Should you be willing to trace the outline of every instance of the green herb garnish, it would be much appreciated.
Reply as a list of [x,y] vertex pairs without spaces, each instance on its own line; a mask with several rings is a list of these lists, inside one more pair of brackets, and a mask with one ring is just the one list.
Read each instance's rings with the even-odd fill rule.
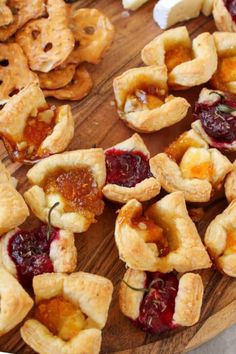
[[48,225],[47,232],[46,236],[48,241],[50,239],[51,229],[51,216],[52,212],[54,209],[55,208],[61,203],[57,202],[50,208],[48,215]]

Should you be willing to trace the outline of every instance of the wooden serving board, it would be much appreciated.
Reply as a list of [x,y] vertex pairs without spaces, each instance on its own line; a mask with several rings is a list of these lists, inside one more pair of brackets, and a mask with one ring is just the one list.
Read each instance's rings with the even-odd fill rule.
[[[76,243],[78,251],[78,269],[102,275],[111,279],[114,285],[114,293],[107,324],[103,332],[102,353],[139,354],[158,353],[169,354],[186,352],[198,346],[213,337],[226,328],[236,322],[236,280],[230,278],[212,270],[201,271],[205,286],[204,298],[200,322],[193,327],[179,330],[159,336],[150,335],[137,329],[119,312],[118,299],[118,293],[119,283],[125,271],[125,266],[119,259],[113,236],[116,210],[120,207],[114,203],[106,202],[106,207],[104,213],[99,219],[87,232],[76,237]],[[92,73],[94,81],[94,88],[90,95],[80,102],[71,103],[75,119],[76,129],[74,138],[69,148],[71,150],[83,148],[90,148],[94,144],[100,147],[106,148],[131,136],[133,131],[126,127],[118,117],[114,103],[112,84],[113,78],[130,68],[142,65],[140,54],[141,49],[161,31],[152,20],[152,11],[155,1],[150,1],[138,11],[127,17],[121,5],[121,0],[101,0],[97,1],[87,0],[78,2],[79,7],[95,7],[101,10],[111,18],[117,29],[113,46],[99,66],[87,66]],[[145,142],[153,155],[161,151],[170,142],[182,132],[191,127],[191,112],[184,120],[174,126],[153,134],[141,134]],[[0,351],[29,354],[34,352],[21,341],[19,326],[0,339]],[[19,189],[22,193],[28,188],[26,174],[29,167],[14,163],[9,160],[2,145],[0,145],[0,157],[19,181]],[[205,207],[205,215],[198,225],[199,232],[203,236],[207,226],[212,219],[227,206],[223,195]],[[215,31],[213,19],[201,16],[187,23],[189,31],[193,37],[204,31]],[[185,92],[177,93],[187,98],[192,105],[197,98],[200,88],[195,88]],[[38,223],[32,215],[26,224],[32,228]]]

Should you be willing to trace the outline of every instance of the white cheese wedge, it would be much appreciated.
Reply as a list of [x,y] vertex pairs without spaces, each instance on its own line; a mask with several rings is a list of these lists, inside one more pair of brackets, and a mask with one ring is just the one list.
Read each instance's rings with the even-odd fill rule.
[[135,10],[142,6],[142,5],[148,1],[149,0],[122,0],[123,6],[126,9],[131,10]]
[[203,0],[202,11],[201,9],[202,13],[206,16],[210,16],[211,15],[213,10],[214,0]]
[[199,16],[202,6],[204,0],[193,0],[195,1],[187,0],[160,0],[155,6],[153,12],[153,16],[154,20],[162,29],[166,29],[179,22],[185,21]]

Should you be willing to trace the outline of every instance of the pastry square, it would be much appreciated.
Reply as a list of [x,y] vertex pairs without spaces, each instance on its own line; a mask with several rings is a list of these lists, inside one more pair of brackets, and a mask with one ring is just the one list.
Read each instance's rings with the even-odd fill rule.
[[29,205],[35,215],[43,222],[47,222],[49,210],[55,203],[60,203],[53,211],[51,215],[51,224],[55,227],[77,233],[86,231],[92,223],[96,222],[95,217],[102,214],[104,206],[102,199],[102,189],[105,183],[106,173],[104,153],[100,147],[95,149],[81,150],[72,151],[54,155],[44,159],[28,171],[27,175],[29,182],[33,185],[24,195],[26,201]]
[[57,107],[48,105],[40,88],[36,83],[32,83],[10,99],[0,112],[0,134],[8,152],[13,161],[18,161],[28,163],[32,163],[42,158],[51,154],[60,152],[66,149],[74,134],[74,120],[72,116],[70,105],[65,105]]
[[213,15],[216,27],[217,27],[218,31],[231,32],[236,32],[236,22],[235,11],[233,11],[232,1],[224,0],[214,0],[213,13]]
[[168,72],[168,85],[173,89],[185,89],[203,84],[209,80],[217,69],[217,55],[213,36],[209,33],[202,33],[195,38],[192,43],[188,32],[187,28],[185,26],[167,30],[159,35],[143,48],[142,53],[142,59],[146,65],[166,65]]
[[0,296],[1,300],[0,315],[0,336],[5,334],[11,330],[23,320],[33,306],[33,301],[26,291],[22,287],[15,278],[2,267],[0,267]]
[[232,163],[221,152],[216,149],[209,149],[208,144],[192,129],[181,135],[172,143],[165,150],[165,152],[157,154],[157,155],[150,159],[150,165],[154,176],[159,176],[161,185],[167,192],[182,191],[184,194],[185,201],[196,202],[206,202],[210,200],[214,193],[220,189],[226,176],[232,169]]
[[236,200],[234,199],[230,204],[221,214],[217,215],[213,221],[209,225],[206,231],[204,241],[207,248],[211,256],[213,261],[216,265],[218,269],[229,276],[236,277],[236,217]]
[[181,192],[176,192],[168,195],[155,203],[146,210],[144,214],[141,203],[134,199],[130,201],[120,209],[116,220],[115,229],[115,239],[118,249],[120,258],[132,269],[153,272],[158,271],[164,273],[170,272],[174,270],[178,272],[186,272],[211,267],[211,262],[196,228],[187,211],[183,193]]
[[202,280],[200,275],[192,273],[187,273],[177,278],[175,273],[162,274],[158,272],[152,273],[147,273],[137,270],[127,269],[120,287],[119,298],[120,308],[123,314],[132,320],[140,328],[146,331],[156,334],[182,326],[191,326],[197,323],[200,317],[204,287]]
[[160,184],[157,178],[153,178],[149,163],[150,154],[142,139],[138,134],[134,134],[128,139],[110,148],[105,151],[106,169],[107,169],[106,178],[106,183],[102,191],[105,197],[113,201],[124,203],[133,198],[142,201],[148,200],[156,196],[160,191]]
[[166,127],[168,127],[182,120],[187,114],[190,105],[185,98],[168,95],[167,78],[168,80],[167,71],[165,65],[158,66],[153,64],[152,66],[135,68],[127,71],[120,76],[114,79],[113,85],[115,97],[120,118],[131,128],[137,131],[146,133],[158,131]]
[[33,284],[34,291],[36,298],[36,305],[33,318],[26,321],[21,330],[21,334],[24,341],[34,350],[39,353],[49,354],[53,353],[78,354],[98,354],[100,350],[101,342],[102,329],[105,325],[111,300],[113,289],[112,283],[106,278],[88,273],[78,272],[70,275],[60,274],[45,274],[34,277]]

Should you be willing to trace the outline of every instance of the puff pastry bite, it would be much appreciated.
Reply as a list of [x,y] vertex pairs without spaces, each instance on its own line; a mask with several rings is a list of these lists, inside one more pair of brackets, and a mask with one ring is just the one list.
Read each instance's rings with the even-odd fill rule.
[[221,149],[232,151],[236,151],[236,100],[234,96],[226,92],[209,90],[205,88],[201,92],[198,101],[195,106],[195,117],[197,120],[192,123],[192,128],[211,146]]
[[186,27],[173,28],[162,33],[143,48],[142,53],[142,59],[146,65],[166,65],[168,72],[168,85],[173,89],[185,89],[203,84],[209,80],[217,69],[217,55],[213,37],[210,33],[202,33],[194,39],[192,43]]
[[72,151],[54,155],[44,159],[28,171],[27,175],[29,182],[33,185],[24,195],[26,201],[29,205],[35,215],[44,222],[47,222],[48,213],[50,208],[57,202],[60,204],[53,210],[51,217],[51,224],[56,227],[78,233],[86,231],[92,223],[96,222],[95,217],[102,214],[104,206],[102,199],[102,187],[105,185],[106,173],[104,153],[101,148],[93,149]]
[[150,154],[142,139],[138,134],[134,134],[128,139],[110,148],[105,151],[106,169],[106,183],[102,191],[105,197],[113,201],[124,203],[133,198],[142,201],[148,200],[156,196],[160,191],[160,184],[158,178],[153,178],[149,163]]
[[214,0],[213,13],[213,15],[217,29],[220,31],[232,32],[236,32],[236,8],[235,1],[233,0]]
[[221,188],[225,177],[232,169],[232,164],[221,152],[216,149],[209,149],[208,144],[192,129],[179,136],[179,138],[169,145],[162,154],[160,153],[150,159],[150,165],[154,176],[158,176],[160,180],[161,185],[167,192],[182,191],[186,201],[195,202],[205,202],[209,201],[215,192]]
[[166,66],[164,65],[158,66],[155,65],[147,67],[141,67],[128,70],[120,76],[114,79],[113,86],[116,101],[120,118],[131,128],[140,132],[154,132],[177,123],[185,117],[190,106],[186,99],[169,95],[168,94],[167,78],[168,79]]
[[46,225],[41,225],[41,226],[30,231],[22,230],[18,228],[15,229],[2,236],[0,240],[0,264],[2,264],[8,272],[15,276],[24,287],[31,287],[34,275],[38,275],[44,273],[58,272],[69,273],[75,270],[77,262],[77,251],[74,242],[74,236],[72,232],[65,230],[56,229]]
[[207,229],[204,240],[206,246],[211,256],[213,261],[216,265],[218,269],[229,276],[236,277],[236,217],[236,200],[234,199],[230,204],[221,214],[217,215],[215,219],[211,222]]
[[184,272],[211,267],[211,262],[207,253],[202,243],[196,228],[187,211],[184,197],[182,192],[175,192],[166,196],[151,206],[143,213],[142,207],[141,203],[134,199],[129,201],[126,205],[122,207],[118,214],[115,227],[115,239],[119,252],[120,258],[125,262],[127,266],[133,269],[153,272],[158,271],[164,273],[173,271]]
[[60,152],[66,149],[74,134],[74,120],[72,116],[70,105],[65,105],[57,107],[48,105],[40,88],[36,83],[32,83],[13,97],[3,108],[0,112],[0,135],[12,160],[16,161],[32,163],[42,158],[51,154]]
[[156,334],[182,326],[191,326],[197,323],[200,317],[204,287],[202,280],[200,275],[192,273],[183,274],[179,280],[175,273],[162,274],[158,272],[152,273],[128,269],[125,274],[120,287],[119,297],[120,307],[123,314],[132,320],[134,324],[143,330]]
[[12,329],[22,321],[33,306],[33,301],[26,291],[22,287],[14,277],[10,274],[2,267],[0,267],[0,296],[1,300],[0,317],[0,336],[5,334]]
[[227,175],[225,183],[225,194],[227,199],[229,203],[234,199],[236,199],[236,161],[234,161],[233,166],[233,170]]
[[228,91],[235,94],[236,92],[236,33],[222,32],[216,32],[213,34],[217,51],[218,57],[218,65],[217,70],[213,76],[210,82],[212,88],[223,91]]
[[34,312],[34,317],[26,322],[21,329],[21,334],[24,341],[34,350],[40,354],[49,354],[53,353],[62,354],[98,354],[100,350],[101,342],[102,329],[105,325],[111,300],[113,289],[112,283],[106,278],[88,273],[78,272],[68,276],[63,274],[45,274],[34,277],[33,282],[33,286],[36,297],[36,306]]

